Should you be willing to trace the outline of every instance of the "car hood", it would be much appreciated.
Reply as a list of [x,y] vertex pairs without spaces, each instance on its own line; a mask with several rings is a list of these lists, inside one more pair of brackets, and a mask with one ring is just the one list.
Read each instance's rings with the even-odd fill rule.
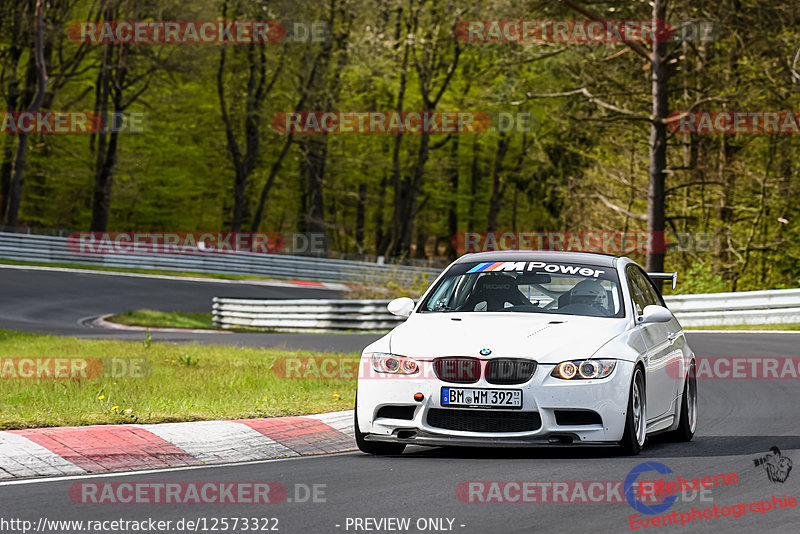
[[[569,359],[590,357],[605,344],[626,331],[627,323],[626,319],[588,317],[547,314],[474,312],[470,313],[415,313],[404,323],[393,330],[389,336],[390,351],[394,354],[426,360],[442,356],[503,357],[530,358],[542,363],[556,363]],[[492,354],[485,356],[479,355],[482,349],[490,349]]]

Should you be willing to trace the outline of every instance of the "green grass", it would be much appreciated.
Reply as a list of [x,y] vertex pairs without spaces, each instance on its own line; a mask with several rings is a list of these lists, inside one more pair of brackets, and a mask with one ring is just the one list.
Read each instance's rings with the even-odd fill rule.
[[81,269],[100,271],[118,272],[140,274],[166,275],[173,276],[217,279],[234,280],[252,280],[274,279],[269,277],[264,277],[249,275],[242,275],[188,272],[178,271],[149,269],[105,266],[88,264],[53,262],[42,262],[19,260],[0,258],[0,264],[28,266],[36,266],[62,268]]
[[800,323],[787,323],[785,324],[771,324],[749,325],[731,325],[709,326],[704,326],[686,327],[685,330],[763,330],[786,331],[795,331],[800,330]]
[[[143,334],[141,342],[86,340],[0,330],[0,429],[7,429],[116,423],[146,423],[297,415],[351,409],[354,403],[355,379],[283,379],[272,368],[278,357],[302,357],[313,356],[357,361],[357,354],[341,355],[296,351],[215,346],[150,343]],[[83,379],[31,379],[11,378],[8,358],[35,358],[136,358],[149,373],[145,378],[115,378],[111,376]]]
[[136,310],[114,315],[108,318],[108,321],[124,325],[157,328],[213,329],[220,329],[213,324],[213,315],[209,313],[162,312],[150,310]]

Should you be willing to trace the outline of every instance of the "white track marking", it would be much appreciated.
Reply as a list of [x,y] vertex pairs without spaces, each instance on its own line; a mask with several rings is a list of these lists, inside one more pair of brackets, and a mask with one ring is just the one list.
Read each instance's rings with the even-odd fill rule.
[[353,410],[348,410],[346,411],[336,412],[306,416],[306,417],[316,419],[347,435],[353,435],[354,418],[354,414]]
[[243,466],[244,464],[248,466],[287,461],[316,460],[331,456],[357,455],[362,453],[355,451],[346,451],[346,452],[304,456],[297,456],[262,460],[247,462],[237,462],[221,464],[172,467],[164,468],[106,473],[98,473],[79,475],[44,477],[9,480],[0,480],[0,486],[4,486],[24,484],[30,484],[99,478],[134,476],[180,471],[203,469],[214,469]]
[[175,445],[201,461],[211,463],[252,461],[284,456],[298,456],[298,453],[278,443],[257,431],[243,424],[230,421],[199,421],[201,422],[148,424],[138,426]]
[[0,479],[14,477],[48,475],[80,474],[86,471],[40,445],[21,435],[5,432],[0,432]]

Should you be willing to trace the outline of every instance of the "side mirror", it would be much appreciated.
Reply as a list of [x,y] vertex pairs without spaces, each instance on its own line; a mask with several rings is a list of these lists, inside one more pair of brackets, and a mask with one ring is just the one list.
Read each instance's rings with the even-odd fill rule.
[[391,314],[403,317],[409,317],[411,314],[415,305],[413,300],[408,297],[401,297],[393,300],[388,303],[387,308]]
[[673,319],[673,315],[671,311],[665,307],[657,305],[649,305],[644,308],[642,315],[638,317],[637,321],[639,324],[656,323],[666,323]]

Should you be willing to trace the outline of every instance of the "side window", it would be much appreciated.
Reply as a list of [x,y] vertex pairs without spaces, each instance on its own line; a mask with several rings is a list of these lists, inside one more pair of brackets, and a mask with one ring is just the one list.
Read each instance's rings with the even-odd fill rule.
[[664,302],[648,276],[642,270],[637,268],[636,271],[640,274],[639,278],[644,287],[643,288],[647,305],[654,305],[663,306]]
[[638,316],[642,314],[644,307],[648,304],[644,289],[640,279],[640,273],[635,266],[632,265],[627,268],[627,279],[634,306],[635,315]]
[[445,280],[428,300],[425,307],[426,311],[439,311],[444,309],[448,309],[448,306],[451,294],[451,290],[453,285],[457,279],[457,277],[452,277],[452,278]]

